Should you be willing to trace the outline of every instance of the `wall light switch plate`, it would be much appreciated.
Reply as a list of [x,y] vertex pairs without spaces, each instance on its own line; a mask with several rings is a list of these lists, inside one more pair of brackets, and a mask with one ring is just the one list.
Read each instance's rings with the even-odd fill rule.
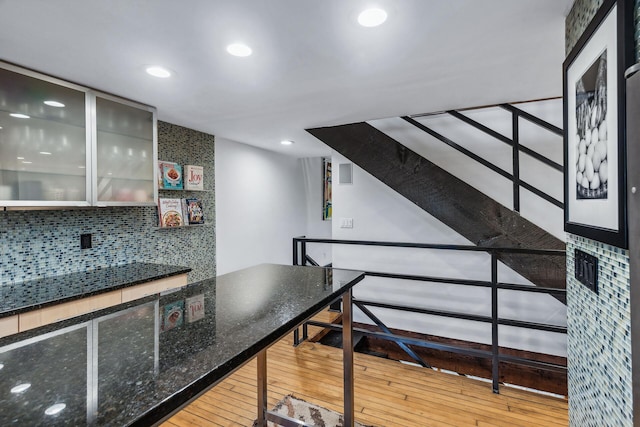
[[340,221],[340,228],[353,228],[353,218],[341,218]]
[[597,294],[598,292],[598,259],[594,256],[586,253],[578,249],[575,249],[574,261],[575,265],[574,277],[588,288]]

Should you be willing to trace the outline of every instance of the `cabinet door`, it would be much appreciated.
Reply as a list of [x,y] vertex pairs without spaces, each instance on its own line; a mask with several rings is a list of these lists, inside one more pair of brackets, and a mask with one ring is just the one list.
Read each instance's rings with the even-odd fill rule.
[[89,96],[83,88],[6,64],[0,64],[0,206],[88,206],[90,201],[90,183],[87,176],[90,154],[87,149],[89,139],[87,105]]
[[96,154],[95,205],[151,205],[156,203],[157,197],[156,168],[156,123],[155,110],[149,107],[138,106],[98,95],[96,99],[95,119],[96,123]]

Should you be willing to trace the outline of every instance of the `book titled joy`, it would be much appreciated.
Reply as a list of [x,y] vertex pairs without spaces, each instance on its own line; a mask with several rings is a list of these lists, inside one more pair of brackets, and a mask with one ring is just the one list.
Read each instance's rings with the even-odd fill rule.
[[204,190],[203,179],[203,167],[194,165],[185,165],[185,171],[184,188],[187,190]]

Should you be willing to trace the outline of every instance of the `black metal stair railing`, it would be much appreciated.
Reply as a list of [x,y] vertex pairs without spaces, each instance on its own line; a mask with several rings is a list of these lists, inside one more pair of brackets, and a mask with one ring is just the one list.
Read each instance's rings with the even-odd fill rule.
[[416,118],[444,113],[422,114],[401,117],[402,119],[486,167],[513,182],[513,210],[520,213],[520,187],[525,189],[564,210],[564,203],[520,178],[520,166],[519,153],[523,153],[544,164],[558,171],[563,172],[563,166],[541,154],[519,143],[519,118],[523,118],[531,123],[556,135],[563,136],[563,130],[537,117],[510,104],[500,104],[499,106],[511,113],[512,121],[512,137],[509,138],[455,110],[443,112],[512,147],[512,174],[506,171],[448,138],[416,120]]
[[[459,251],[482,252],[489,254],[491,259],[491,280],[489,281],[365,271],[366,276],[391,278],[425,282],[491,288],[491,316],[478,315],[461,312],[421,308],[353,298],[353,303],[383,331],[376,332],[360,328],[354,328],[355,332],[361,333],[367,336],[395,342],[418,364],[428,367],[428,362],[419,357],[408,345],[491,359],[492,363],[492,384],[494,393],[499,393],[499,362],[506,362],[566,373],[566,366],[502,354],[499,351],[499,326],[509,326],[533,330],[566,334],[567,328],[562,326],[517,320],[500,317],[498,311],[498,290],[508,290],[566,296],[566,289],[522,285],[498,282],[498,262],[501,254],[519,254],[566,257],[565,250],[514,248],[482,247],[467,245],[455,245],[373,241],[324,239],[298,237],[293,239],[293,265],[319,265],[307,255],[307,243],[406,248],[433,249],[443,251]],[[454,346],[395,334],[376,316],[368,308],[373,307],[400,311],[487,323],[491,323],[491,352]],[[341,325],[309,320],[302,326],[303,336],[301,341],[298,329],[294,330],[294,346],[308,338],[308,325],[340,331]]]

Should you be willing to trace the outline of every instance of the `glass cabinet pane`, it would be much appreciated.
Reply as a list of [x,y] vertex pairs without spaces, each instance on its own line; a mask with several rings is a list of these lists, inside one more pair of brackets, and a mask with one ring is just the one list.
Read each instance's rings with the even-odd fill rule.
[[153,132],[154,118],[152,112],[114,101],[96,97],[97,150],[97,201],[102,202],[122,202],[129,203],[154,202],[154,137]]
[[88,202],[86,175],[87,171],[86,150],[87,143],[86,118],[86,92],[78,90],[5,69],[0,69],[0,201],[49,201],[53,202],[76,201]]

